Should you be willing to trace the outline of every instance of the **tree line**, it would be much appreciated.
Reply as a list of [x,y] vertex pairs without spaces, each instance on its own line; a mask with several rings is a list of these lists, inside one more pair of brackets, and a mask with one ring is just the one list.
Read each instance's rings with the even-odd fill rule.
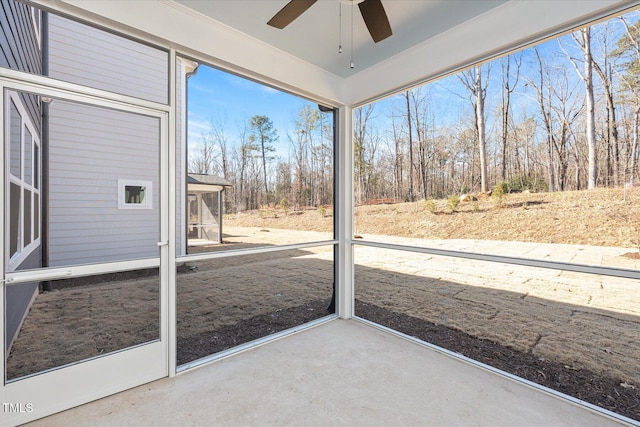
[[286,135],[287,155],[278,154],[275,144],[280,141],[280,136],[271,119],[265,115],[254,115],[245,123],[241,123],[235,134],[229,134],[225,121],[219,120],[210,122],[208,131],[201,136],[201,141],[189,155],[189,172],[221,176],[233,185],[225,191],[225,213],[259,209],[266,206],[277,207],[287,210],[333,205],[333,115],[308,105],[301,108],[297,115],[294,131]]
[[637,11],[462,71],[435,82],[405,91],[391,98],[361,107],[354,114],[354,162],[356,203],[383,198],[410,201],[470,192],[487,192],[498,183],[504,183],[512,190],[563,191],[634,184],[638,178],[638,133],[640,118],[640,27]]

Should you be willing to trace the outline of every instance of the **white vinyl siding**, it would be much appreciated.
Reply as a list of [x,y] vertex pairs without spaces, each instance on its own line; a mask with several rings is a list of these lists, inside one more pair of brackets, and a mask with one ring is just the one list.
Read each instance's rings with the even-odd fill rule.
[[[59,266],[136,259],[158,256],[160,187],[159,178],[160,126],[159,119],[97,107],[56,100],[50,106],[49,202],[48,222],[49,226],[49,266]],[[118,210],[118,181],[123,179],[153,182],[152,210]]]
[[50,13],[49,18],[49,45],[48,60],[50,77],[95,88],[136,97],[154,102],[168,103],[168,53],[164,51]]

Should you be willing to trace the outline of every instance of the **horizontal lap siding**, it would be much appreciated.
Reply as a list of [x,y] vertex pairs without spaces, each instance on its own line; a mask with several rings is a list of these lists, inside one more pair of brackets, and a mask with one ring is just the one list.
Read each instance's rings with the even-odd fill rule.
[[[159,119],[62,101],[55,101],[50,107],[49,208],[48,220],[49,228],[49,261],[51,266],[59,266],[144,258],[158,256],[160,195],[159,188]],[[153,209],[118,209],[118,179],[125,179],[149,181],[153,183]]]
[[[49,266],[60,266],[145,258],[158,256],[160,191],[159,174],[160,129],[158,119],[57,100],[50,105],[49,175],[49,208],[46,216],[49,234]],[[168,103],[168,52],[157,49],[56,15],[49,15],[48,37],[49,47],[47,54],[50,77],[91,87],[162,103]],[[118,209],[118,179],[153,182],[153,209]]]
[[[42,57],[40,47],[31,15],[31,10],[29,6],[12,0],[3,0],[0,4],[0,47],[0,67],[37,74],[42,74]],[[36,97],[28,94],[20,94],[21,99],[33,124],[38,128],[41,122],[40,108]]]
[[49,22],[49,75],[54,78],[157,102],[168,103],[168,53],[164,51],[58,16],[50,15]]
[[31,10],[27,5],[10,0],[5,0],[0,3],[0,25],[4,34],[0,39],[0,66],[16,70],[39,74],[42,72],[41,61],[41,54],[31,16]]

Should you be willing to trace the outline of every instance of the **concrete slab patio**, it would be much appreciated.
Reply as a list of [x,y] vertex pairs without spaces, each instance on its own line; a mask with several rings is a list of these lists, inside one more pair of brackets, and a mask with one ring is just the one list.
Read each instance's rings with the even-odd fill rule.
[[606,426],[625,425],[619,421],[521,383],[356,320],[336,319],[179,375],[175,378],[161,380],[34,422],[31,426],[114,426],[119,425],[154,426],[177,425],[181,426],[324,425],[370,426],[374,425],[491,426]]

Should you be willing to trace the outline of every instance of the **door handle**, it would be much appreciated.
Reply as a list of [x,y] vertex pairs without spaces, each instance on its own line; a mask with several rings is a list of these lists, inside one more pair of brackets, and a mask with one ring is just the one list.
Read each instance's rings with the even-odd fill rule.
[[161,242],[157,242],[157,246],[160,247],[164,246],[168,246],[169,242],[167,241],[163,241]]

